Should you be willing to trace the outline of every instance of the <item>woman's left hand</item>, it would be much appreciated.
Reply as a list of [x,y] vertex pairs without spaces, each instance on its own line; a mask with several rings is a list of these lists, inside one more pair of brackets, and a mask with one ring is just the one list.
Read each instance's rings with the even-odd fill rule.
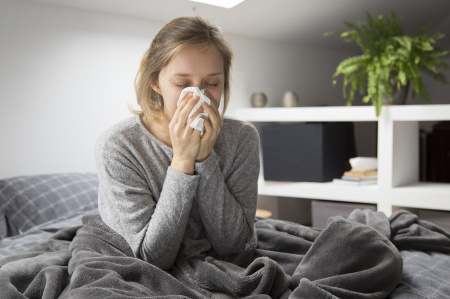
[[200,149],[196,161],[201,162],[205,160],[210,155],[220,133],[223,124],[222,119],[219,112],[219,102],[213,100],[209,93],[207,95],[211,101],[211,105],[203,104],[203,108],[208,114],[209,119],[205,119],[203,124],[205,128],[204,133],[201,137],[200,144]]

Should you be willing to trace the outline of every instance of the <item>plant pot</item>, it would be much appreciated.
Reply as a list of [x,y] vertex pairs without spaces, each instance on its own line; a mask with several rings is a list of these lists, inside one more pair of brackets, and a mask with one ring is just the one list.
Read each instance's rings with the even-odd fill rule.
[[409,81],[405,86],[401,86],[398,90],[396,85],[392,85],[393,90],[392,97],[392,103],[386,95],[383,98],[383,105],[403,105],[406,103],[408,91],[409,89]]

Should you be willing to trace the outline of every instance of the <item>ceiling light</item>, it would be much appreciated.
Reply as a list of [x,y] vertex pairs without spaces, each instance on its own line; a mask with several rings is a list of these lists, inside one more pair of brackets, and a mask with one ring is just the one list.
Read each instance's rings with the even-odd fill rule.
[[206,4],[212,5],[225,8],[231,8],[235,6],[244,1],[245,0],[190,0],[190,1],[203,3]]

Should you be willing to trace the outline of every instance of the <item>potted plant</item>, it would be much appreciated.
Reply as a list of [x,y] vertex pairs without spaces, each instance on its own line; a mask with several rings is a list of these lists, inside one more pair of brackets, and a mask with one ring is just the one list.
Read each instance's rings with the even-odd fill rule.
[[426,35],[427,27],[422,28],[413,36],[403,35],[403,21],[396,18],[395,12],[391,11],[390,17],[379,16],[375,19],[366,11],[367,22],[343,23],[351,30],[336,32],[329,32],[324,35],[338,34],[346,42],[356,42],[363,52],[361,55],[347,58],[340,62],[332,78],[343,75],[343,94],[347,101],[347,105],[351,105],[357,89],[361,95],[366,94],[363,98],[364,103],[372,102],[376,109],[376,115],[379,116],[383,102],[392,103],[395,98],[403,98],[406,102],[406,96],[410,84],[413,89],[413,96],[418,95],[431,104],[431,99],[421,79],[421,72],[426,73],[442,83],[448,83],[444,74],[438,71],[438,68],[448,69],[448,65],[439,58],[446,55],[450,51],[441,51],[432,46],[437,40],[443,38],[443,34],[437,33],[430,36]]

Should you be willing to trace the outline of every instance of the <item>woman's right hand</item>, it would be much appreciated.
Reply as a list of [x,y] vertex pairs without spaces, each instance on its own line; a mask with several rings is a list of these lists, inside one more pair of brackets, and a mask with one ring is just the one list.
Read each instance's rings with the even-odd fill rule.
[[171,165],[172,168],[183,173],[192,175],[194,171],[194,164],[200,149],[200,134],[201,132],[190,127],[190,125],[200,112],[201,109],[198,110],[188,119],[190,113],[201,97],[190,92],[185,97],[178,107],[169,125],[169,132],[171,140],[173,152],[173,157]]

